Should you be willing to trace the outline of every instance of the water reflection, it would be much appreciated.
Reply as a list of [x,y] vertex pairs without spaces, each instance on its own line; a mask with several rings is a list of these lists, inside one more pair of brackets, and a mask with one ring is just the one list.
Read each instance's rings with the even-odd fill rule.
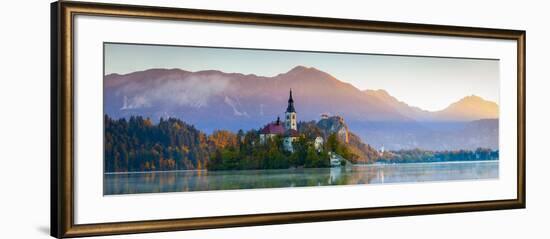
[[463,180],[498,178],[498,161],[490,162],[477,162],[410,164],[372,165],[365,165],[337,168],[307,169],[263,170],[229,171],[182,171],[104,174],[104,195],[119,194],[200,191],[242,189],[292,187],[336,185],[373,184],[412,182]]

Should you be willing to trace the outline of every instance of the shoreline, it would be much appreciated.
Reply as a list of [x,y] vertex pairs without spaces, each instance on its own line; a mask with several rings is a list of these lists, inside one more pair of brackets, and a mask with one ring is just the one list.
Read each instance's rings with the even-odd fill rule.
[[355,166],[367,166],[386,165],[411,165],[416,164],[414,165],[423,164],[444,164],[463,163],[475,163],[494,162],[498,162],[501,160],[465,160],[463,161],[444,161],[424,162],[420,162],[400,163],[382,163],[362,164],[352,164]]
[[190,172],[205,171],[209,171],[206,169],[199,169],[201,170],[193,169],[190,169],[186,170],[171,170],[153,171],[144,171],[126,172],[104,172],[103,174],[113,175],[120,174],[136,174],[153,173],[159,173],[178,172]]
[[[499,160],[474,160],[470,161],[451,161],[429,162],[424,162],[402,163],[383,163],[361,164],[352,164],[348,166],[340,167],[313,168],[299,168],[277,169],[263,169],[229,170],[211,170],[211,172],[219,172],[223,171],[227,172],[250,171],[275,170],[286,170],[309,169],[326,169],[339,168],[343,168],[351,166],[368,167],[378,166],[399,165],[411,165],[434,164],[447,164],[470,163],[493,163],[501,161]],[[204,169],[199,170],[174,170],[152,171],[125,172],[104,172],[103,175],[131,174],[161,173],[184,172],[197,172],[201,171],[206,172],[210,170]]]

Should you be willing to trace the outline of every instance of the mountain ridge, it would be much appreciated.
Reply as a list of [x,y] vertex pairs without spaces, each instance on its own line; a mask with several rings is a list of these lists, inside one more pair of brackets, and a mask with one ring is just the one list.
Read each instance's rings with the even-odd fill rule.
[[[498,118],[498,105],[494,102],[488,101],[478,96],[473,95],[464,97],[457,101],[452,103],[442,110],[436,111],[431,111],[407,104],[407,103],[398,99],[383,89],[374,90],[368,89],[364,90],[360,90],[351,84],[340,80],[330,74],[312,67],[298,65],[286,72],[271,77],[267,76],[260,76],[253,74],[229,73],[217,70],[212,70],[188,71],[177,68],[155,68],[124,74],[113,73],[105,76],[105,85],[107,88],[119,85],[111,82],[112,80],[128,78],[134,78],[135,75],[146,75],[145,79],[140,79],[136,81],[151,80],[165,78],[167,74],[179,74],[179,80],[184,80],[187,76],[210,77],[218,76],[224,78],[238,79],[247,83],[256,83],[268,80],[273,80],[271,86],[275,85],[286,84],[297,86],[297,82],[291,82],[297,78],[301,78],[299,82],[310,81],[306,83],[312,84],[312,78],[317,81],[321,80],[333,86],[337,86],[348,91],[362,92],[375,103],[389,107],[394,108],[398,115],[418,121],[468,121],[487,118]],[[490,113],[481,112],[477,115],[467,111],[475,110],[476,104],[482,105]],[[476,103],[471,103],[470,99],[475,99]],[[125,83],[135,83],[133,81]],[[261,90],[266,87],[260,87]]]

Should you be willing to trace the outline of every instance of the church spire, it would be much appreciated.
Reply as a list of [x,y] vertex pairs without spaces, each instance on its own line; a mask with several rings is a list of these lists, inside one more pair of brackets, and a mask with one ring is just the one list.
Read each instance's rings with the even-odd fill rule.
[[292,94],[292,89],[290,89],[290,95],[288,101],[288,106],[286,112],[296,112],[294,106],[294,102]]

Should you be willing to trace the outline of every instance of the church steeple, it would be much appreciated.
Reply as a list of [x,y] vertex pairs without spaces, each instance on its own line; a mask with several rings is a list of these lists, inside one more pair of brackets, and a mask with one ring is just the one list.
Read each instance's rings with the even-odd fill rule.
[[296,112],[294,106],[294,102],[292,94],[292,89],[290,89],[290,93],[288,101],[288,106],[286,111],[287,113]]
[[297,130],[297,115],[294,106],[294,102],[292,94],[292,89],[290,89],[290,94],[289,96],[287,109],[285,113],[285,128],[288,130]]

